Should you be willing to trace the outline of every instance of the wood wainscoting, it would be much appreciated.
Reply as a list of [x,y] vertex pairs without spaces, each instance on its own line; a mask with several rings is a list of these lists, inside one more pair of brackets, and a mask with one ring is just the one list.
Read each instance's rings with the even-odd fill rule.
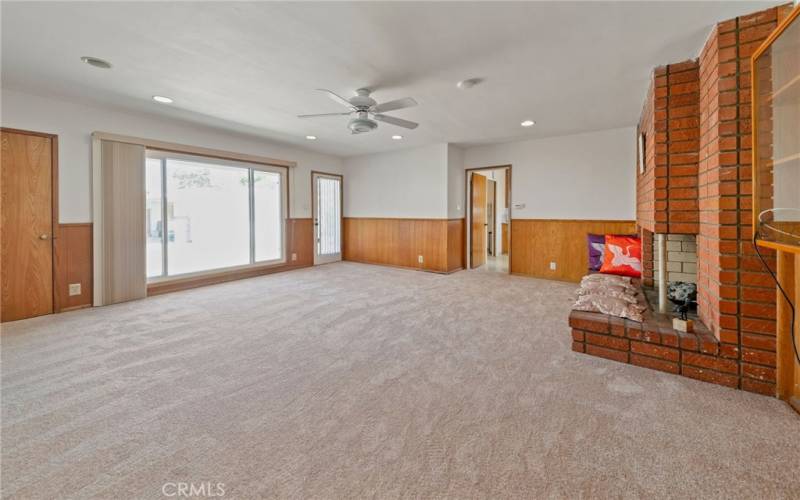
[[148,296],[156,295],[241,279],[249,278],[306,267],[313,266],[313,245],[314,235],[312,218],[293,218],[286,221],[286,252],[287,262],[283,264],[221,271],[217,273],[212,272],[207,274],[162,282],[149,284],[147,288]]
[[[54,243],[55,265],[54,287],[55,309],[57,313],[91,306],[93,302],[93,223],[66,223],[58,225],[58,235]],[[80,285],[80,294],[70,295],[68,287],[72,284]]]
[[[464,219],[410,219],[388,218],[358,218],[346,217],[344,221],[343,234],[344,260],[426,270],[436,272],[451,272],[463,268],[464,248]],[[423,257],[423,262],[419,263],[419,256]]]
[[[636,221],[612,220],[564,220],[542,219],[519,219],[513,218],[511,226],[511,273],[542,278],[578,282],[587,273],[588,267],[587,234],[591,233],[602,234],[636,234]],[[550,270],[550,262],[556,262],[556,270]]]

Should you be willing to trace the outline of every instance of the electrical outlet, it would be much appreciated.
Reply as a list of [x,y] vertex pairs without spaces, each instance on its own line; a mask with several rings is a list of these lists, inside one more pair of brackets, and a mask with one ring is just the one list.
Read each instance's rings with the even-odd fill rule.
[[556,262],[552,261],[551,261],[549,265],[550,270],[555,271],[557,267]]
[[68,286],[69,292],[69,296],[73,296],[80,295],[81,293],[81,285],[80,283],[77,283],[73,284],[69,284]]
[[297,255],[296,253],[292,253],[291,255],[291,259],[292,261],[296,261],[297,259]]
[[424,260],[422,255],[419,255],[418,258],[418,263],[422,264]]

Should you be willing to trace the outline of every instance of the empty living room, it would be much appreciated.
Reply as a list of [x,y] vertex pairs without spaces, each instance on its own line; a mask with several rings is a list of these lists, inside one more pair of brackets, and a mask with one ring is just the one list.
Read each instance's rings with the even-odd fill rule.
[[620,499],[800,499],[800,1],[385,1],[0,1],[0,499],[364,499]]

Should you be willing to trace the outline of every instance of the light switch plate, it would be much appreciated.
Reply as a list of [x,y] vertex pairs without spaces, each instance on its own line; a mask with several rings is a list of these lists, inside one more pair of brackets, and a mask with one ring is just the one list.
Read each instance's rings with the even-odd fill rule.
[[291,255],[291,259],[292,261],[296,261],[297,259],[297,255],[296,253],[292,253]]
[[69,296],[73,296],[80,295],[81,293],[81,284],[79,283],[73,283],[75,284],[70,284],[68,285],[69,289]]

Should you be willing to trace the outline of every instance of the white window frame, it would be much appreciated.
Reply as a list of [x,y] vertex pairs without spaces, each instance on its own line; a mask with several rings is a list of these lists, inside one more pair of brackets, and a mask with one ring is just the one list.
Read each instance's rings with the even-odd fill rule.
[[[162,195],[162,275],[147,278],[147,284],[161,283],[195,277],[199,277],[240,270],[278,266],[287,263],[286,247],[286,228],[288,216],[288,167],[268,165],[195,154],[189,154],[151,148],[146,148],[146,159],[161,159]],[[168,220],[167,216],[168,208],[168,202],[166,190],[166,164],[168,159],[183,160],[220,166],[228,166],[243,169],[247,169],[249,181],[249,209],[250,243],[249,248],[250,262],[244,265],[215,268],[187,273],[169,275],[168,262]],[[253,174],[255,170],[265,172],[276,173],[280,175],[281,191],[280,238],[281,257],[277,259],[259,261],[255,260],[255,204]]]

